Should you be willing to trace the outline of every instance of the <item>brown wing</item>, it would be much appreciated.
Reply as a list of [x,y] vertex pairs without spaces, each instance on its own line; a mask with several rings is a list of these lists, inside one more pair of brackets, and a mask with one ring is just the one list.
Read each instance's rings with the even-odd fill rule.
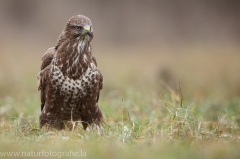
[[95,65],[97,66],[96,58],[92,56],[92,59]]
[[42,59],[41,71],[47,67],[51,62],[54,56],[56,51],[55,48],[56,47],[52,47],[50,48],[49,48],[43,56]]
[[41,90],[41,112],[43,108],[45,103],[45,88],[47,84],[50,68],[50,64],[54,56],[56,51],[54,47],[50,48],[49,48],[43,56],[42,59],[41,70],[39,74],[38,75],[38,90]]
[[[100,94],[100,91],[103,87],[103,77],[100,71],[99,72],[100,76],[101,74],[100,80],[99,89],[97,98],[97,102],[98,102]],[[95,65],[97,66],[96,58],[93,56],[92,55],[92,59]]]
[[99,89],[97,98],[97,102],[98,102],[100,94],[100,90],[102,90],[103,86],[103,77],[100,71],[99,72],[101,76],[100,78]]

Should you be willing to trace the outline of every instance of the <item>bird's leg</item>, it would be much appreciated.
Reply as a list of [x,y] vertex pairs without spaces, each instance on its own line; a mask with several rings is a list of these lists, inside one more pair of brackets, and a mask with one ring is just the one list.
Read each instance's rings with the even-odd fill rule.
[[81,119],[82,125],[84,130],[88,129],[87,128],[91,123],[88,122],[87,117],[88,116],[82,116]]

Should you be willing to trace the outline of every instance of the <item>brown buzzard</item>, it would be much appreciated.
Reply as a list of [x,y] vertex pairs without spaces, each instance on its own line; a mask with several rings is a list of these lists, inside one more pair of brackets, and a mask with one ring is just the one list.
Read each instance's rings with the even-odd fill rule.
[[99,94],[103,84],[103,77],[101,73],[97,68],[97,64],[95,58],[92,56],[90,43],[93,37],[93,29],[91,21],[88,17],[81,15],[76,15],[70,18],[60,36],[55,47],[49,48],[43,56],[42,59],[41,71],[38,75],[38,88],[41,92],[41,106],[40,127],[46,126],[60,130],[65,128],[66,123],[70,121],[81,121],[84,129],[89,125],[94,123],[98,125],[102,122],[102,114],[98,105]]

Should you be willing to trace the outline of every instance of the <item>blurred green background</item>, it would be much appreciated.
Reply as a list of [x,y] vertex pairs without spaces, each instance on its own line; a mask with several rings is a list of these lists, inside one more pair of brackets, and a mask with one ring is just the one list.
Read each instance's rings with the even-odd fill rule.
[[172,72],[182,84],[186,96],[191,96],[198,99],[208,96],[234,97],[240,95],[240,85],[238,81],[240,80],[240,48],[240,23],[239,19],[240,11],[240,1],[218,0],[210,0],[196,1],[186,0],[176,1],[152,0],[148,1],[140,0],[124,1],[112,0],[105,0],[101,1],[95,0],[90,1],[86,0],[79,1],[75,0],[66,1],[60,0],[53,0],[49,1],[45,0],[38,1],[26,0],[1,0],[0,3],[0,78],[0,98],[15,94],[17,92],[26,94],[37,93],[36,84],[36,76],[39,70],[41,62],[41,57],[48,48],[54,46],[59,35],[70,17],[76,14],[83,14],[87,16],[92,20],[95,38],[92,42],[93,50],[93,54],[97,59],[99,67],[104,76],[104,87],[103,94],[107,93],[108,89],[113,90],[130,86],[148,85],[142,81],[159,84],[159,73],[164,69]]

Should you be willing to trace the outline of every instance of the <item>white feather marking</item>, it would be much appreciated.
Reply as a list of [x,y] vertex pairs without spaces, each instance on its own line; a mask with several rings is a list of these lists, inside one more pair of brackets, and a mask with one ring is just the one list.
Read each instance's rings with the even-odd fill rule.
[[74,61],[73,64],[74,65],[75,64],[76,66],[79,62],[79,56],[77,56]]
[[69,48],[70,43],[69,42],[66,48],[67,51]]
[[91,70],[91,68],[89,66],[88,69],[86,71],[85,75],[88,75]]
[[73,48],[75,48],[77,44],[78,43],[74,43]]
[[83,88],[81,84],[82,84],[82,81],[80,80],[76,80],[75,83],[76,88],[77,88],[83,91]]
[[55,76],[54,74],[53,79],[54,80],[58,79],[58,76]]
[[83,57],[84,62],[86,63],[87,59],[88,61],[86,54],[84,54]]
[[88,80],[87,79],[84,75],[83,78],[82,78],[84,82]]
[[78,53],[80,54],[84,48],[86,43],[84,42],[86,41],[83,40],[79,41],[77,49],[78,49]]
[[97,68],[96,67],[94,63],[90,63],[90,64],[92,68],[93,69]]

